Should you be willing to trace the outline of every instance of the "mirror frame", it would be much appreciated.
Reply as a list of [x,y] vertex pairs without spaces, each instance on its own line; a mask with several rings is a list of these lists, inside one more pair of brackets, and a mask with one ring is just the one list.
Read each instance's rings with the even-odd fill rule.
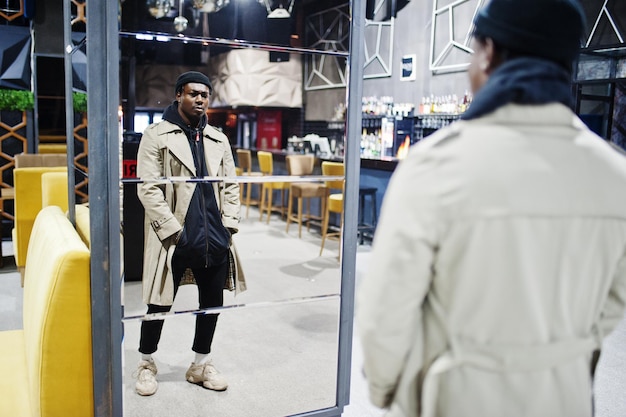
[[[122,345],[122,319],[120,261],[119,141],[120,135],[118,116],[119,96],[119,2],[96,1],[91,3],[87,23],[87,73],[88,93],[89,154],[103,156],[89,160],[90,174],[91,281],[94,417],[123,416]],[[364,55],[365,0],[350,0],[350,52],[348,57],[347,120],[345,163],[346,184],[344,205],[344,231],[342,239],[341,274],[341,294],[339,328],[336,406],[329,408],[304,412],[296,416],[338,417],[349,403],[357,239],[358,197],[360,165],[361,105]],[[66,102],[71,110],[71,29],[68,22],[64,27],[66,67]],[[73,148],[68,140],[68,168],[73,166]],[[65,21],[69,22],[70,0],[64,0]],[[70,198],[70,210],[74,210],[74,203]],[[70,65],[68,83],[68,60]],[[73,117],[73,111],[67,113]]]

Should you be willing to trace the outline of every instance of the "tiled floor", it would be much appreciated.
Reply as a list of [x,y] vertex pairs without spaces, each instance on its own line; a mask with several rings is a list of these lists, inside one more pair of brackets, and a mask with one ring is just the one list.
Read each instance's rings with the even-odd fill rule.
[[[184,382],[183,374],[191,358],[188,347],[193,325],[191,317],[167,319],[160,350],[155,357],[160,366],[161,387],[154,397],[144,398],[134,395],[131,375],[138,358],[136,350],[139,321],[130,320],[125,324],[124,357],[124,398],[125,415],[136,417],[147,416],[194,415],[228,417],[272,417],[311,410],[333,403],[335,386],[337,299],[329,298],[319,302],[297,304],[283,301],[299,297],[311,297],[338,292],[337,244],[333,241],[327,245],[323,256],[319,257],[319,235],[314,232],[304,233],[302,239],[295,238],[295,228],[288,236],[284,230],[284,223],[274,216],[269,226],[260,223],[252,212],[249,220],[243,221],[241,234],[237,238],[238,247],[247,263],[250,291],[235,299],[227,293],[226,305],[249,305],[221,315],[216,336],[214,357],[221,370],[227,374],[232,387],[225,393],[210,392]],[[618,328],[605,342],[596,380],[596,417],[626,417],[626,320]],[[13,261],[11,242],[4,241],[3,246],[5,265],[0,271],[0,330],[21,328],[21,289]],[[382,417],[384,412],[368,403],[366,383],[361,373],[362,355],[358,338],[355,333],[353,344],[350,403],[344,410],[343,417]],[[139,294],[139,283],[125,283],[126,315],[142,314],[143,310]],[[356,285],[366,269],[369,258],[369,245],[358,248],[356,270]],[[192,288],[182,288],[177,301],[183,311],[187,300],[192,304],[195,296]],[[270,307],[258,307],[269,300]]]
[[[298,239],[295,226],[286,235],[283,222],[273,217],[269,226],[262,224],[252,212],[250,218],[242,223],[242,232],[237,238],[239,251],[245,261],[249,290],[238,297],[226,292],[226,305],[249,305],[221,314],[214,344],[214,360],[219,369],[227,375],[231,385],[225,394],[208,391],[184,382],[184,372],[192,357],[188,347],[193,330],[193,316],[167,319],[159,350],[155,355],[159,368],[160,387],[155,397],[145,398],[135,395],[132,375],[138,359],[137,350],[139,322],[131,319],[125,322],[124,349],[124,414],[132,417],[151,416],[190,415],[224,417],[272,417],[305,412],[334,405],[336,387],[337,315],[338,297],[331,297],[321,301],[298,303],[280,301],[339,293],[339,267],[336,242],[328,242],[323,256],[319,256],[319,234],[313,231]],[[0,330],[18,329],[22,327],[20,278],[13,263],[11,242],[3,242],[5,267],[0,270]],[[370,405],[360,370],[360,350],[356,339],[353,344],[353,372],[351,378],[351,400],[342,415],[350,417],[379,417],[384,412]],[[138,281],[124,284],[125,313],[128,317],[144,312]],[[194,286],[182,287],[176,302],[182,310],[193,304],[195,297]],[[369,246],[359,246],[359,257],[368,255]]]

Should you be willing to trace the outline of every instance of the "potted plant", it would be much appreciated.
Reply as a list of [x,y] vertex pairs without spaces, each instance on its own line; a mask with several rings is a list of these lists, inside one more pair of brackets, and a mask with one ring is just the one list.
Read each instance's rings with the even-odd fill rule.
[[[4,153],[12,155],[26,150],[28,146],[27,143],[27,124],[32,121],[32,113],[31,111],[34,107],[34,96],[32,92],[27,90],[22,90],[4,89],[0,88],[0,136],[4,136],[1,146]],[[9,133],[8,137],[3,135]]]
[[0,111],[17,111],[22,112],[34,109],[34,96],[31,91],[23,90],[0,89]]
[[75,92],[77,91],[73,92],[73,107],[76,112],[83,114],[87,112],[87,94],[82,92]]
[[[15,154],[25,150],[27,146],[27,133],[26,129],[27,123],[30,119],[27,115],[34,107],[34,96],[32,92],[27,90],[22,90],[4,89],[0,88],[0,137],[9,132],[9,138],[17,139],[20,146],[9,146],[9,148],[14,148]],[[8,142],[2,144],[2,148],[6,154],[6,150]],[[10,155],[14,153],[9,151]]]

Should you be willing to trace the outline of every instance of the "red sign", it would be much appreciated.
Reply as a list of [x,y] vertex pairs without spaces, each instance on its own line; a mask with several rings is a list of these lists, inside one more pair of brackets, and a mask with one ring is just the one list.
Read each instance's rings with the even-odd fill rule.
[[257,140],[256,147],[259,149],[282,149],[282,114],[280,110],[259,110],[257,114]]
[[123,160],[123,178],[136,178],[137,176],[136,170],[137,164],[137,160]]

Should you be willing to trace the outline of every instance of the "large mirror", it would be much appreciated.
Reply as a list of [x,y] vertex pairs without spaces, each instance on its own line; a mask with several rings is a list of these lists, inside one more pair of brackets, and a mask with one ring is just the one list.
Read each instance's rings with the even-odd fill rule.
[[[344,170],[323,176],[322,162],[342,163],[349,153],[346,141],[347,65],[350,22],[348,2],[339,8],[334,2],[300,1],[189,1],[127,0],[121,3],[120,52],[121,161],[120,192],[122,230],[120,243],[123,267],[120,299],[123,307],[123,400],[124,416],[208,415],[235,416],[285,416],[332,408],[337,402],[340,349],[340,317],[343,263],[354,262],[353,256],[345,257],[338,236],[342,226],[343,210],[334,208],[329,214],[327,227],[324,222],[328,197],[324,191],[303,202],[303,210],[315,216],[309,222],[297,223],[298,201],[292,187],[299,185],[330,185],[330,179],[341,185],[332,193],[343,193]],[[174,84],[179,74],[192,70],[209,75],[213,89],[207,114],[208,122],[227,135],[238,170],[236,179],[242,196],[239,232],[232,236],[246,277],[246,292],[224,291],[223,308],[199,310],[197,285],[180,285],[170,313],[148,315],[142,292],[143,255],[149,226],[144,223],[144,209],[136,191],[149,179],[136,177],[136,160],[144,129],[163,118],[163,113],[176,97]],[[209,357],[228,382],[227,391],[208,390],[185,382],[185,373],[195,355],[191,349],[197,316],[220,313]],[[141,326],[158,318],[165,321],[158,349],[152,356],[158,368],[158,389],[151,397],[136,394]],[[292,156],[311,156],[311,167],[292,176]],[[162,188],[173,187],[185,178],[162,178]],[[271,156],[272,170],[268,173],[261,155],[264,151]],[[238,150],[250,151],[249,171],[243,154]],[[356,243],[356,234],[346,239]]]

